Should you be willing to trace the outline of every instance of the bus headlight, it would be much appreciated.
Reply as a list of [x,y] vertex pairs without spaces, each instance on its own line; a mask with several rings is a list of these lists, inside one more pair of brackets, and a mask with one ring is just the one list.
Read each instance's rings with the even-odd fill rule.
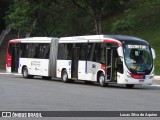
[[151,79],[154,78],[154,74],[151,74],[149,78]]
[[130,73],[128,71],[127,73],[127,77],[132,78]]

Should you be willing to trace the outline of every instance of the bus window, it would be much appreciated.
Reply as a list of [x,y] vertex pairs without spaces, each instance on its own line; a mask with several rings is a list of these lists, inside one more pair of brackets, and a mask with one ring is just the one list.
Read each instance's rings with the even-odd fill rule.
[[29,44],[21,44],[20,49],[22,50],[20,51],[21,55],[19,55],[23,58],[38,58],[45,59],[49,59],[50,45],[51,44],[46,44],[40,43],[42,44],[36,43],[37,44],[33,43],[35,44],[31,43],[27,43]]
[[67,44],[67,48],[68,54],[67,55],[67,59],[70,60],[72,59],[72,50],[73,44]]
[[79,59],[82,60],[87,60],[88,52],[87,54],[88,48],[88,44],[84,43],[83,42],[80,46],[80,52]]
[[56,58],[64,60],[67,59],[67,55],[68,51],[67,48],[67,44],[60,43],[58,46],[58,57]]

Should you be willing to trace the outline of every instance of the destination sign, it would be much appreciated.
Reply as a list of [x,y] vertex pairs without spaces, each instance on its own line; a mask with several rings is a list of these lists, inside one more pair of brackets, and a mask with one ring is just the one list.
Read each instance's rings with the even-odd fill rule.
[[144,45],[128,45],[128,48],[133,48],[142,49],[146,49],[148,47]]

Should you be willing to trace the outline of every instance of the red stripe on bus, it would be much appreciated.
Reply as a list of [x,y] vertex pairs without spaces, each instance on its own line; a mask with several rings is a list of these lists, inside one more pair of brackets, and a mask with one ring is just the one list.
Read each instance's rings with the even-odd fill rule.
[[122,43],[120,41],[111,39],[104,39],[103,42],[110,43],[114,43],[120,45],[118,46],[122,46]]
[[9,44],[12,43],[20,43],[22,41],[18,40],[11,40],[10,39]]

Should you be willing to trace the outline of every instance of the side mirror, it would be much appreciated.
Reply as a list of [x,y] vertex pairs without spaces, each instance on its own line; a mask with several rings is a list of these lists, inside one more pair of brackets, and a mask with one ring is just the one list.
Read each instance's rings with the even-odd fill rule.
[[152,47],[151,50],[153,58],[154,60],[156,57],[155,51]]
[[118,54],[122,59],[124,57],[123,52],[123,48],[122,47],[118,47],[117,50]]
[[122,62],[123,60],[124,55],[123,52],[123,48],[122,47],[118,47],[117,50],[119,56],[121,60]]

